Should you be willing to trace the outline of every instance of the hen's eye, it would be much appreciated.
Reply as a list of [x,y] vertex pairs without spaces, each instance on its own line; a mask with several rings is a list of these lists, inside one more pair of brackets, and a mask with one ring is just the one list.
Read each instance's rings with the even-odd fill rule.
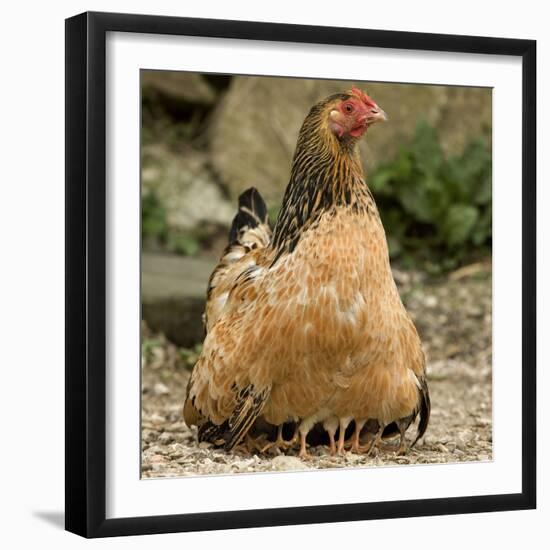
[[344,108],[347,113],[349,113],[353,112],[353,107],[352,105],[348,103],[349,104],[345,104]]

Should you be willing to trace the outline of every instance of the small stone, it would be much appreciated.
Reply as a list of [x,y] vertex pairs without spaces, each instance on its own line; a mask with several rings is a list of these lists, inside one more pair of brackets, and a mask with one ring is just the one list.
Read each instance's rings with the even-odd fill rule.
[[165,417],[160,415],[156,413],[154,413],[150,418],[150,422],[155,425],[159,425],[165,423]]
[[304,470],[309,468],[300,458],[291,456],[281,455],[276,457],[271,460],[271,464],[274,470],[280,471],[293,470]]
[[148,455],[158,454],[162,454],[165,450],[159,445],[153,445],[148,448],[146,452],[147,452]]
[[234,464],[234,469],[235,467],[237,471],[249,471],[253,462],[252,460],[237,460]]
[[162,432],[158,438],[159,443],[163,444],[164,445],[171,443],[175,440],[172,434],[167,432]]
[[361,455],[353,453],[349,452],[351,453],[347,453],[345,457],[347,462],[355,463],[361,461],[363,457]]
[[462,434],[457,437],[456,442],[456,447],[461,451],[466,452],[467,448],[467,444],[469,443],[469,439],[467,435]]
[[184,456],[185,452],[185,449],[180,445],[176,443],[169,446],[169,453],[170,457],[174,458],[178,458]]
[[142,436],[143,441],[146,443],[152,443],[156,441],[158,436],[157,432],[154,431],[144,430]]
[[457,446],[455,442],[451,441],[450,441],[445,444],[446,449],[451,452],[454,452]]
[[426,435],[418,442],[423,446],[428,446],[428,447],[432,446],[436,444],[436,438],[430,435]]
[[438,302],[438,300],[436,296],[432,295],[427,295],[424,300],[424,305],[429,308],[433,308],[437,306]]
[[164,395],[168,395],[170,392],[169,388],[164,384],[160,382],[159,382],[154,385],[153,390],[154,394],[158,396]]

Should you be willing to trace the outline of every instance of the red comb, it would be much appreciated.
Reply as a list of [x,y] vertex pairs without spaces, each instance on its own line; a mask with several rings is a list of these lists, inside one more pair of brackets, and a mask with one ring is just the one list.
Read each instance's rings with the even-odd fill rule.
[[376,106],[376,102],[370,98],[367,94],[356,87],[352,87],[352,88],[348,93],[351,95],[356,97],[362,101],[369,107],[374,107]]

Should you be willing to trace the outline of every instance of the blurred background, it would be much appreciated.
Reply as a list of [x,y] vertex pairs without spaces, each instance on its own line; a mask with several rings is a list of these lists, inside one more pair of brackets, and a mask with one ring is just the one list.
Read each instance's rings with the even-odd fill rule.
[[[268,203],[274,220],[286,185],[299,128],[310,107],[329,94],[350,89],[352,82],[191,74],[178,72],[144,71],[142,75],[143,95],[142,167],[144,248],[194,256],[210,250],[218,255],[217,236],[224,235],[234,213],[236,197],[247,187],[256,185]],[[435,272],[449,270],[477,255],[489,253],[491,241],[491,89],[370,83],[362,84],[389,115],[390,123],[376,127],[361,143],[361,153],[370,186],[375,193],[388,235],[392,256],[409,265],[420,265]]]
[[[437,392],[448,406],[450,399],[457,406],[452,418],[460,427],[478,421],[473,454],[487,456],[491,451],[491,364],[492,90],[480,88],[217,75],[160,71],[142,71],[142,270],[144,457],[145,473],[170,473],[173,462],[160,453],[183,429],[181,414],[186,380],[200,350],[203,334],[201,319],[207,281],[226,243],[238,195],[251,185],[258,188],[266,200],[273,224],[281,203],[300,126],[310,107],[331,93],[346,91],[354,84],[367,91],[389,116],[389,123],[375,126],[361,142],[361,157],[386,230],[394,275],[403,299],[420,332],[428,356],[431,381],[436,385],[434,417],[438,418]],[[449,460],[461,455],[455,444]],[[463,444],[463,459],[472,459]]]

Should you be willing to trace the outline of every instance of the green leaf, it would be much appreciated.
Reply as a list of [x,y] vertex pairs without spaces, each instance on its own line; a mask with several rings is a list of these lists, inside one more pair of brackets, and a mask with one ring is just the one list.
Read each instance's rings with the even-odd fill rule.
[[167,231],[166,212],[156,195],[152,194],[145,195],[142,200],[142,237],[163,237]]
[[413,143],[411,147],[411,151],[420,172],[429,176],[435,176],[439,170],[444,161],[444,157],[436,130],[423,119],[417,125]]
[[183,255],[188,256],[196,256],[200,249],[200,245],[197,239],[191,235],[184,234],[186,235],[171,235],[168,243],[170,247],[176,252]]
[[371,177],[369,184],[374,192],[388,240],[390,256],[399,256],[401,262],[419,262],[426,269],[446,271],[454,268],[469,259],[470,255],[491,242],[492,228],[492,164],[490,147],[481,139],[474,140],[466,146],[462,154],[447,158],[444,154],[436,130],[424,121],[419,121],[411,143],[402,146],[393,161],[379,167]]
[[488,243],[492,235],[492,208],[490,207],[484,209],[481,214],[474,230],[473,230],[471,238],[473,243],[477,246],[480,246]]
[[471,205],[459,204],[455,204],[450,207],[443,225],[443,230],[447,244],[451,247],[455,247],[466,242],[475,226],[479,216],[479,212],[477,208]]
[[396,171],[394,167],[387,167],[381,167],[369,180],[369,185],[371,189],[374,193],[383,193],[384,191],[388,191],[388,188],[391,181],[395,176]]
[[483,205],[490,204],[492,199],[492,178],[490,173],[482,177],[477,190],[474,195],[474,201],[476,204]]
[[436,193],[431,190],[424,180],[419,180],[417,184],[412,183],[402,187],[400,195],[400,201],[404,210],[411,215],[418,221],[425,223],[430,223],[436,218],[438,209]]

